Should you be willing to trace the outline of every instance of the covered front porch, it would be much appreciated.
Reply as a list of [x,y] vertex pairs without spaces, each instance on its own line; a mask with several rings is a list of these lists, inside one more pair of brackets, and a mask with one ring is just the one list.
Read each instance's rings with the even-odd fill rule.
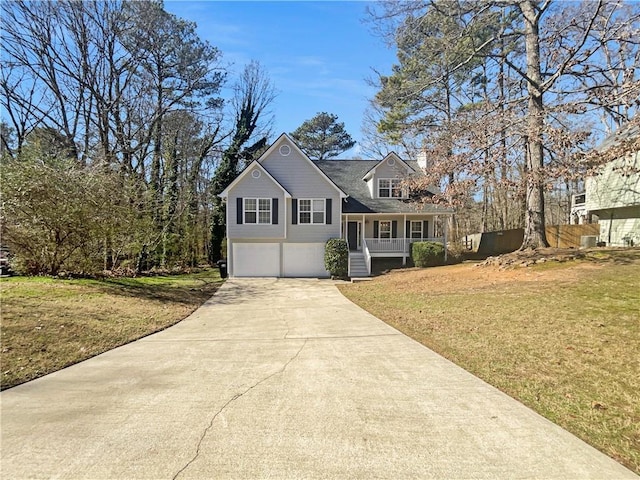
[[401,258],[404,266],[411,255],[411,243],[418,241],[428,241],[439,242],[446,246],[446,229],[438,229],[437,224],[438,216],[422,214],[346,214],[342,216],[344,237],[349,247],[349,277],[371,276],[371,259],[375,257]]

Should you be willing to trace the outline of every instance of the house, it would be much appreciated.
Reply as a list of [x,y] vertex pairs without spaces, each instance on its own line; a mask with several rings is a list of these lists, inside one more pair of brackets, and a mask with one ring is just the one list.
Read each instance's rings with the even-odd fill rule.
[[344,238],[349,243],[349,273],[350,277],[370,275],[376,261],[391,259],[399,265],[405,264],[410,255],[410,242],[418,240],[433,240],[445,243],[445,239],[436,237],[435,225],[437,217],[452,215],[451,209],[437,205],[418,206],[408,199],[401,182],[404,177],[421,172],[418,163],[404,161],[393,152],[380,161],[362,160],[335,160],[311,161],[287,134],[282,134],[260,158],[248,165],[236,179],[220,194],[227,204],[227,250],[229,274],[234,277],[326,277],[330,274],[324,269],[324,247],[329,238]]
[[597,174],[587,178],[585,184],[584,206],[588,217],[596,217],[600,226],[599,241],[611,246],[627,246],[640,245],[640,149],[637,144],[640,139],[640,126],[638,122],[626,125],[604,140],[598,151],[603,152],[619,146],[623,143],[633,145],[630,151],[603,165]]

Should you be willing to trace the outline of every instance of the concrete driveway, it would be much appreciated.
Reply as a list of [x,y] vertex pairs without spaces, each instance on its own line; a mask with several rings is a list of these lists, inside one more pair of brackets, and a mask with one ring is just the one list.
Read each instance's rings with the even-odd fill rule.
[[330,280],[248,279],[228,281],[210,301],[177,326],[48,376],[1,393],[1,478],[139,479],[244,478],[505,478],[612,479],[637,478],[633,473],[525,407],[378,320],[343,298]]

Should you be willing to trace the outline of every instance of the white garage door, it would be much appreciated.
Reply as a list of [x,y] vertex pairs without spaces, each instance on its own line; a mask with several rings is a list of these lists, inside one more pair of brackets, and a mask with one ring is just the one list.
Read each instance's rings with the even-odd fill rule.
[[329,273],[324,269],[324,257],[325,243],[284,243],[283,248],[284,274],[287,277],[328,277]]
[[232,272],[234,277],[280,277],[280,243],[234,243],[232,246]]

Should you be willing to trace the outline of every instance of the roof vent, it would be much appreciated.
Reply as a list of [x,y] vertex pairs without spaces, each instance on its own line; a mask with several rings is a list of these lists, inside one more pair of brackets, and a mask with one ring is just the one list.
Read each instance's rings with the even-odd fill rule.
[[287,145],[282,145],[279,149],[279,153],[283,156],[288,156],[291,152],[291,148]]

